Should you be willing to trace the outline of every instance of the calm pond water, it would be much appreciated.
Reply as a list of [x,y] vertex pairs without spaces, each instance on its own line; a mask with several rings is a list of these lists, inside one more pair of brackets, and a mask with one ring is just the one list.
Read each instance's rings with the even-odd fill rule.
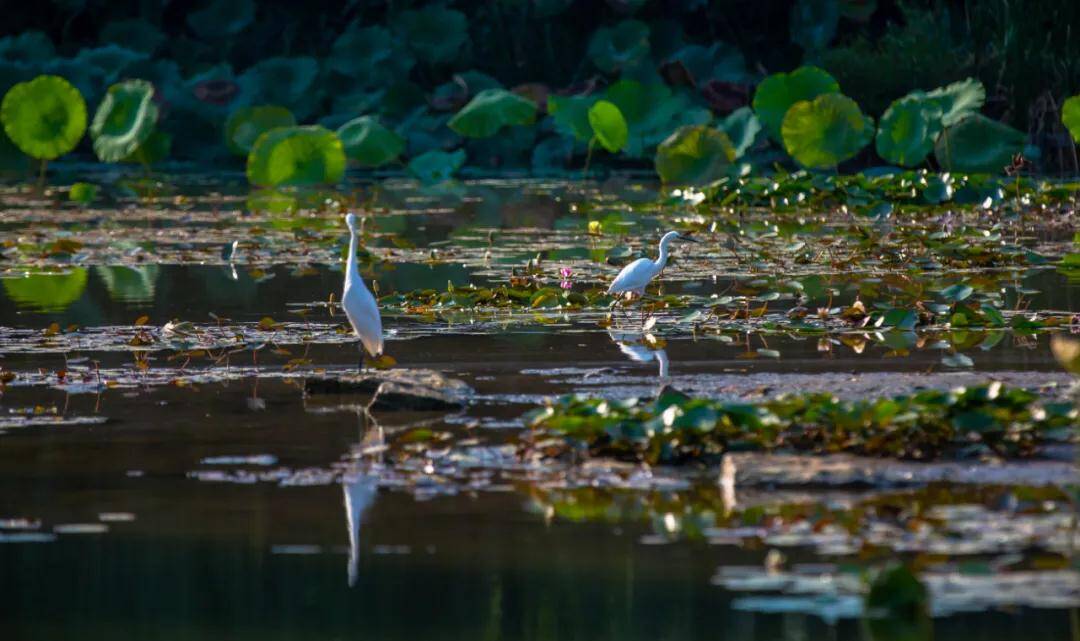
[[[717,474],[708,470],[681,486],[634,491],[581,488],[519,474],[469,471],[449,481],[368,482],[356,468],[374,431],[431,430],[494,446],[513,439],[523,413],[548,396],[577,391],[619,397],[655,394],[662,384],[723,398],[817,389],[861,397],[999,378],[1018,385],[1065,385],[1043,334],[973,332],[898,351],[893,339],[870,330],[842,335],[826,350],[818,335],[754,332],[734,341],[677,324],[687,310],[661,316],[653,332],[665,341],[661,349],[644,349],[637,326],[599,327],[595,317],[552,311],[497,319],[480,314],[426,319],[387,310],[388,350],[403,368],[432,368],[469,383],[478,395],[463,412],[359,415],[355,405],[306,396],[289,363],[303,357],[299,371],[355,368],[357,349],[328,329],[314,340],[302,336],[343,322],[318,305],[340,290],[339,245],[329,240],[299,251],[305,233],[340,234],[316,225],[262,232],[267,221],[223,212],[220,226],[199,221],[215,207],[199,201],[187,209],[161,206],[154,215],[104,208],[63,227],[83,245],[63,251],[86,274],[68,294],[57,280],[50,299],[28,297],[17,286],[0,289],[0,368],[18,374],[0,397],[0,629],[10,639],[138,638],[321,639],[785,639],[1065,639],[1075,634],[1066,605],[1080,593],[1080,581],[1068,570],[1060,602],[1037,593],[1010,600],[998,584],[964,584],[1006,565],[1053,572],[1064,567],[1051,534],[1033,527],[1024,541],[1001,534],[996,547],[970,552],[915,552],[924,566],[943,564],[968,604],[936,615],[930,630],[874,626],[842,613],[845,601],[780,589],[763,591],[778,598],[756,602],[717,578],[724,567],[763,566],[772,549],[783,546],[786,566],[812,576],[858,560],[858,555],[824,554],[809,537],[791,546],[750,535],[735,544],[709,528],[734,507],[716,494]],[[585,235],[559,237],[582,195],[559,188],[484,183],[456,196],[390,192],[376,245],[408,253],[370,268],[383,293],[501,282],[549,237],[566,246],[538,250],[585,275],[592,245]],[[155,332],[169,320],[248,327],[266,317],[316,328],[286,328],[274,346],[230,356],[230,371],[181,349],[152,349],[144,367],[127,344],[141,315]],[[917,500],[931,506],[967,505],[957,522],[990,512],[999,526],[1064,515],[1065,501],[1051,491],[995,487],[982,494],[945,485]],[[790,496],[766,487],[739,496],[742,523],[797,506],[854,511],[901,490],[899,488],[804,488]],[[1034,309],[1080,312],[1080,286],[1052,269],[1034,269],[1017,276]],[[705,281],[679,272],[698,268],[689,256],[665,275],[667,292],[706,298],[729,291],[740,276],[720,267]],[[45,244],[50,222],[17,202],[0,226],[0,241]],[[240,240],[233,262],[225,259],[217,236],[200,255],[197,231]],[[647,214],[624,214],[644,235],[663,225]],[[973,366],[955,371],[941,365],[943,352],[965,354]],[[178,264],[171,242],[189,243],[180,249],[212,264]],[[114,262],[119,251],[148,256],[135,269]],[[74,385],[74,372],[93,382],[96,371],[117,385]],[[636,198],[606,204],[616,211],[648,199],[621,186]],[[492,259],[486,266],[467,254],[485,251],[490,230]],[[746,358],[749,349],[777,350],[781,358]],[[144,377],[155,370],[169,372],[162,384]],[[242,205],[221,195],[222,212]],[[458,259],[436,260],[437,253],[458,250]],[[174,380],[197,374],[208,377],[179,385]],[[437,468],[440,454],[419,455]]]

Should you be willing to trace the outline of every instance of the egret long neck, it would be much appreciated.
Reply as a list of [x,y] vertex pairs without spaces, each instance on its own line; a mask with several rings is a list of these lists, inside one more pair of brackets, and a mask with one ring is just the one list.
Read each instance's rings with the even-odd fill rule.
[[668,246],[669,242],[668,238],[661,241],[659,248],[659,257],[654,262],[655,267],[656,265],[657,270],[661,270],[665,267],[669,257],[669,251]]
[[355,230],[350,229],[350,238],[346,271],[346,277],[348,281],[362,282],[359,275],[356,255],[357,249],[357,234]]

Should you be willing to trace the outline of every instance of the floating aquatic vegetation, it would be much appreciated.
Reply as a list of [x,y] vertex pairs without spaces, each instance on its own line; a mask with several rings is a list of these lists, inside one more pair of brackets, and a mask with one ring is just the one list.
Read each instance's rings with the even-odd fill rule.
[[787,395],[759,403],[729,402],[689,397],[674,391],[665,391],[654,401],[631,399],[617,401],[573,395],[565,396],[526,415],[525,420],[536,432],[536,438],[555,434],[587,447],[594,455],[641,459],[652,462],[714,461],[726,451],[746,449],[774,449],[817,452],[849,452],[877,456],[922,459],[949,456],[988,454],[1011,457],[1030,456],[1042,441],[1071,438],[1070,428],[1077,423],[1077,409],[1070,403],[1042,403],[1036,394],[992,384],[946,391],[933,390],[873,400],[843,401],[830,394]]

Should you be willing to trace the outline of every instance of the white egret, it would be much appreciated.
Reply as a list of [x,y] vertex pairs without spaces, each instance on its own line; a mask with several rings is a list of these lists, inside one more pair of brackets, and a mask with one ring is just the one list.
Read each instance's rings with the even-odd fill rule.
[[356,217],[352,212],[346,215],[345,220],[350,232],[350,238],[343,292],[341,302],[347,318],[355,333],[359,338],[365,351],[375,360],[383,355],[383,341],[381,319],[376,300],[364,284],[358,270],[356,254],[358,233],[356,223]]
[[672,231],[665,234],[661,239],[659,245],[659,254],[656,260],[641,258],[626,265],[619,273],[608,288],[607,293],[621,298],[627,294],[631,297],[644,295],[647,285],[662,272],[666,265],[670,255],[669,248],[670,243],[676,240],[681,240],[691,242],[698,242],[694,239]]

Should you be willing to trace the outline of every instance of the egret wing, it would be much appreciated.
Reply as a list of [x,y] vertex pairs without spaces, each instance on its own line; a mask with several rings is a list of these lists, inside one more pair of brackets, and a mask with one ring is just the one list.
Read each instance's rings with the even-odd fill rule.
[[607,290],[608,294],[622,293],[639,290],[645,287],[653,275],[653,261],[646,258],[640,258],[625,266],[616,277]]

